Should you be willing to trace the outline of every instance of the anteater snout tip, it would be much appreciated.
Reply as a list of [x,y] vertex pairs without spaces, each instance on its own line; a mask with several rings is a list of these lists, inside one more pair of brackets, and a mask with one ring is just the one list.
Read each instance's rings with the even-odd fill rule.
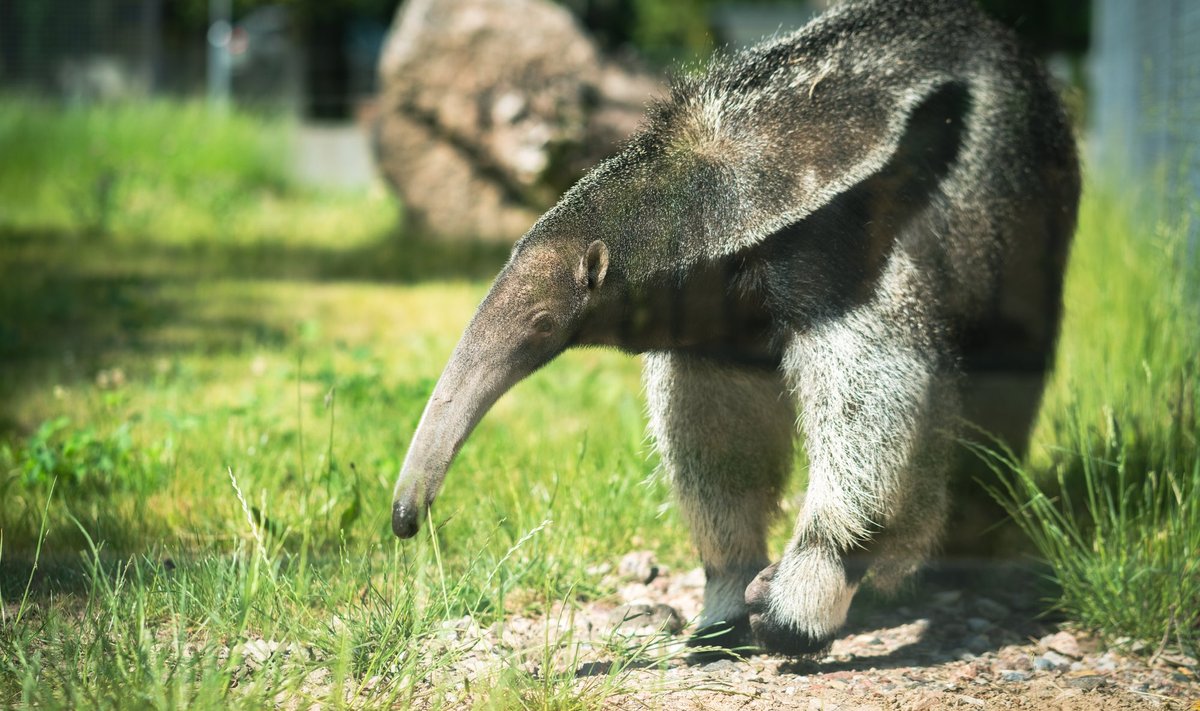
[[392,528],[394,533],[398,538],[405,539],[412,538],[420,528],[420,516],[418,508],[407,504],[401,501],[394,501],[392,515]]

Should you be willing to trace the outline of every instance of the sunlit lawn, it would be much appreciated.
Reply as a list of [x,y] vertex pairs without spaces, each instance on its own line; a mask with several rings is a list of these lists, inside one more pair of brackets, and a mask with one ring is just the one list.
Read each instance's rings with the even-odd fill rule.
[[[0,178],[0,705],[264,706],[280,692],[303,698],[306,675],[327,668],[334,691],[370,704],[445,699],[449,689],[423,683],[457,652],[420,656],[442,621],[469,614],[486,626],[513,614],[613,595],[592,567],[632,549],[652,549],[668,566],[684,569],[698,565],[645,437],[637,359],[600,350],[570,352],[505,396],[462,449],[429,525],[415,541],[395,542],[388,524],[391,486],[432,383],[507,250],[493,247],[429,244],[396,233],[398,210],[381,186],[362,194],[319,194],[291,185],[280,163],[287,123],[239,116],[215,120],[198,107],[160,106],[67,114],[12,100],[0,103],[0,155],[19,155]],[[1103,435],[1104,413],[1114,405],[1146,431],[1134,448],[1168,430],[1159,401],[1165,389],[1139,390],[1139,381],[1195,372],[1194,353],[1174,330],[1182,318],[1178,302],[1147,312],[1162,254],[1097,305],[1095,288],[1122,236],[1099,229],[1113,214],[1093,200],[1075,252],[1062,361],[1039,431],[1035,466],[1068,468]],[[530,707],[588,702],[569,681],[507,675],[492,682]],[[237,649],[256,638],[301,643],[317,650],[312,657],[275,659],[247,677]],[[782,520],[772,543],[777,554],[789,528]],[[62,150],[88,157],[64,167]],[[1082,420],[1082,445],[1067,435]]]
[[[107,157],[108,173],[80,176],[32,150],[23,161],[29,184],[4,171],[0,225],[0,588],[4,603],[0,640],[0,704],[262,704],[281,691],[305,694],[300,682],[315,668],[328,668],[350,695],[371,677],[384,674],[389,682],[357,697],[369,703],[437,697],[447,690],[425,685],[431,666],[450,664],[454,652],[417,656],[441,620],[470,615],[486,625],[509,613],[612,594],[588,568],[636,548],[652,548],[667,565],[696,565],[645,439],[637,361],[602,350],[573,352],[524,383],[498,404],[459,457],[426,535],[400,545],[389,533],[390,492],[409,438],[434,380],[507,248],[418,243],[396,232],[398,212],[381,186],[364,195],[320,195],[290,185],[272,164],[275,122],[255,171],[246,171],[239,151],[190,171],[154,162],[152,144],[205,128],[153,120],[125,155],[105,144],[105,130],[123,137],[144,120],[134,111],[60,116],[34,105],[0,108],[5,149],[47,124],[57,143]],[[237,682],[240,644],[260,638],[312,645],[318,652],[307,664],[281,660]],[[524,698],[579,697],[569,681],[525,691],[520,681],[495,682]],[[85,191],[110,179],[128,190],[111,204],[75,209],[72,199],[109,200]],[[235,116],[213,130],[258,148],[245,119]]]

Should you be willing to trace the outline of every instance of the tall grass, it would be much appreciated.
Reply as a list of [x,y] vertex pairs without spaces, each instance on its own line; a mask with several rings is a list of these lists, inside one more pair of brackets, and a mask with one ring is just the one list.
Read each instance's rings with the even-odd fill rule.
[[233,112],[213,112],[202,102],[149,101],[66,108],[34,99],[0,94],[0,228],[143,238],[150,234],[158,244],[239,243],[285,239],[291,244],[353,243],[374,238],[394,225],[396,212],[382,188],[363,194],[331,193],[303,189],[293,181],[290,163],[297,128],[291,120]]
[[1200,270],[1184,239],[1185,229],[1180,224],[1146,227],[1130,205],[1103,193],[1089,196],[1074,246],[1066,289],[1066,313],[1055,380],[1048,393],[1037,437],[1042,449],[1026,464],[1007,454],[979,450],[1004,481],[997,496],[1051,566],[1063,592],[1057,606],[1073,619],[1110,637],[1128,636],[1166,641],[1194,651],[1200,636],[1200,426],[1197,415],[1200,396],[1200,315],[1195,298]]

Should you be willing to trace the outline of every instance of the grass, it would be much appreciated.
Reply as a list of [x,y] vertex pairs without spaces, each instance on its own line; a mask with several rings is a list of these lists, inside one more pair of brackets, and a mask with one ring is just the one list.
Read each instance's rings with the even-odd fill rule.
[[[571,616],[584,603],[616,592],[594,567],[635,549],[652,549],[665,565],[684,570],[698,564],[647,444],[637,360],[597,349],[569,352],[503,398],[462,450],[429,525],[413,542],[394,541],[388,523],[391,484],[431,386],[506,249],[425,244],[394,232],[398,213],[382,187],[360,194],[317,193],[292,183],[285,165],[288,122],[165,103],[65,111],[10,97],[0,100],[0,403],[0,706],[265,706],[280,698],[355,704],[585,708],[625,689],[621,670],[670,652],[619,639],[604,640],[612,668],[581,680],[573,674],[585,646],[569,631],[555,632],[533,650],[495,649],[505,672],[461,686],[446,670],[473,653],[468,636],[446,631],[465,618],[480,626],[503,625],[520,615]],[[1129,230],[1091,195],[1072,266],[1060,368],[1048,398],[1028,479],[1007,479],[1037,523],[1061,511],[1081,535],[1065,549],[1082,561],[1105,523],[1040,493],[1061,472],[1069,493],[1091,466],[1097,493],[1128,490],[1126,512],[1149,511],[1117,522],[1146,549],[1172,562],[1196,546],[1195,506],[1165,495],[1195,485],[1195,432],[1168,407],[1175,384],[1196,382],[1181,293],[1166,300],[1159,277],[1177,255],[1134,248]],[[1112,632],[1161,638],[1164,607],[1134,614],[1145,626],[1101,626]],[[1127,263],[1128,279],[1112,282],[1112,263]],[[772,540],[777,552],[789,532],[784,520]],[[1131,576],[1151,558],[1129,559]],[[1177,604],[1174,630],[1188,624]],[[1139,508],[1148,485],[1154,506]]]
[[1002,478],[996,495],[1052,568],[1062,591],[1056,607],[1078,622],[1111,638],[1130,637],[1170,644],[1195,655],[1200,639],[1200,424],[1200,338],[1196,291],[1200,270],[1184,239],[1186,224],[1141,228],[1129,203],[1092,198],[1086,204],[1073,254],[1065,301],[1067,308],[1056,377],[1048,392],[1037,434],[1041,452],[1029,462],[1019,462],[1006,452],[979,451]]
[[[431,386],[507,248],[424,244],[394,233],[398,214],[382,187],[361,195],[318,194],[292,183],[279,163],[281,121],[207,115],[198,106],[126,106],[65,113],[23,100],[0,101],[0,154],[21,146],[19,160],[0,163],[0,426],[0,706],[264,706],[281,693],[301,700],[314,693],[372,706],[397,702],[456,706],[464,697],[444,670],[471,649],[445,639],[444,622],[468,616],[484,627],[523,614],[571,609],[614,591],[589,567],[634,548],[653,548],[668,565],[693,566],[686,537],[647,454],[637,362],[609,352],[571,353],[509,394],[463,450],[426,535],[401,545],[389,534],[390,487]],[[581,707],[620,690],[622,664],[578,682],[566,670],[582,643],[566,630],[535,652],[503,651],[513,671],[487,681],[493,698],[529,708]],[[91,161],[64,160],[60,153],[99,144],[120,184],[103,210],[74,210],[70,204],[103,170]],[[202,162],[160,148],[176,144],[211,148]],[[282,647],[249,665],[244,657],[271,643]],[[545,670],[535,680],[524,669],[533,663]]]

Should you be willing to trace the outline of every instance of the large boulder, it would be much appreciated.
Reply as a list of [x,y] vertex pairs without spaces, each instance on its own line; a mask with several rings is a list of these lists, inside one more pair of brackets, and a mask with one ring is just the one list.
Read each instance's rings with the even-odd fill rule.
[[566,10],[546,0],[408,0],[399,7],[379,62],[381,103],[374,141],[380,168],[403,202],[410,229],[429,236],[510,241],[521,235],[586,169],[610,153],[636,128],[648,101],[663,88],[658,78],[605,56]]

